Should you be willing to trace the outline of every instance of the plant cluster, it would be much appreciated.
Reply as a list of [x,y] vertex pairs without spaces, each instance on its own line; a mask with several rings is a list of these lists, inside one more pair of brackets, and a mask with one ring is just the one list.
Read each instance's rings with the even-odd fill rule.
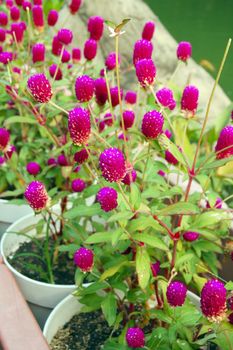
[[[122,35],[131,35],[127,28],[128,18],[117,25],[98,16],[89,17],[87,27],[88,37],[82,49],[73,45],[73,32],[64,26],[58,30],[55,26],[60,15],[54,8],[49,11],[46,20],[41,1],[15,1],[6,0],[0,11],[1,68],[1,121],[3,125],[0,129],[1,171],[0,183],[3,194],[19,198],[23,194],[28,203],[41,218],[36,227],[40,238],[46,232],[45,259],[47,263],[49,281],[53,282],[52,267],[60,254],[67,252],[77,267],[74,279],[78,287],[76,293],[86,313],[101,308],[109,325],[115,330],[122,326],[119,338],[110,337],[103,349],[143,348],[148,349],[199,349],[206,345],[215,343],[222,349],[233,348],[233,320],[232,283],[223,281],[218,277],[219,255],[231,253],[232,242],[229,234],[232,212],[216,189],[220,188],[218,170],[233,159],[233,126],[228,123],[217,136],[216,130],[206,128],[210,108],[229,48],[229,42],[204,115],[198,106],[199,88],[190,84],[181,91],[175,84],[176,73],[167,81],[161,82],[152,55],[155,23],[147,22],[132,50],[132,62],[128,62],[128,69],[135,70],[136,83],[132,91],[124,91],[121,85],[121,61],[119,43]],[[94,62],[104,30],[110,31],[115,48],[106,58],[104,66]],[[177,48],[177,63],[187,65],[192,54],[192,45],[182,41]],[[79,11],[82,1],[71,1],[69,8],[72,16]],[[201,295],[200,310],[193,302],[189,289]],[[47,248],[51,236],[53,249]],[[56,32],[51,40],[52,27]],[[195,191],[197,184],[201,190]]]

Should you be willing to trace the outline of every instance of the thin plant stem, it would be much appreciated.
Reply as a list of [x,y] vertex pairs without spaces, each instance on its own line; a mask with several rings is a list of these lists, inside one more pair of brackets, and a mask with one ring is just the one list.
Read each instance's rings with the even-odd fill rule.
[[136,212],[135,211],[133,207],[130,203],[124,192],[120,183],[118,182],[117,184],[120,191],[125,202],[129,208],[132,212]]
[[151,143],[150,145],[150,142],[148,146],[148,150],[147,152],[145,165],[142,178],[141,186],[143,186],[143,184],[145,177],[147,169],[150,156]]
[[177,73],[178,72],[181,65],[182,63],[183,65],[183,62],[179,60],[174,71],[170,77],[167,83],[168,84],[173,81]]
[[46,233],[45,250],[45,255],[47,266],[49,277],[50,283],[54,284],[54,279],[51,265],[51,261],[49,251],[49,229],[50,219],[49,217],[46,229]]
[[51,82],[51,86],[52,88],[56,79],[57,74],[60,67],[62,61],[62,57],[65,49],[65,47],[63,44],[59,58],[59,61],[56,67],[55,73],[53,77],[52,84]]
[[93,112],[91,106],[89,102],[88,105],[88,109],[92,118],[93,122],[94,125],[97,131],[98,131],[98,126]]
[[69,115],[69,112],[64,109],[61,107],[57,105],[57,104],[50,100],[51,101],[47,102],[55,108],[58,109],[67,115]]

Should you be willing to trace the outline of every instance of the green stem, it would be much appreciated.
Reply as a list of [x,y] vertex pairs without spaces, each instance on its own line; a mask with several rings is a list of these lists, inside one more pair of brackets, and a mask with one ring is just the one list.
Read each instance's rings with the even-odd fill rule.
[[135,212],[134,208],[133,208],[125,194],[120,183],[118,182],[117,184],[120,191],[125,202],[129,208],[132,212]]
[[49,277],[50,283],[54,284],[55,283],[54,280],[51,264],[51,261],[49,251],[49,230],[50,220],[50,216],[47,223],[46,232],[45,249],[45,255],[47,266]]
[[146,159],[145,165],[142,178],[141,186],[143,186],[143,183],[144,181],[147,168],[150,154],[151,145],[149,142],[148,149]]
[[61,107],[57,105],[57,104],[50,100],[48,103],[57,109],[61,111],[67,115],[69,115],[69,112],[64,109]]

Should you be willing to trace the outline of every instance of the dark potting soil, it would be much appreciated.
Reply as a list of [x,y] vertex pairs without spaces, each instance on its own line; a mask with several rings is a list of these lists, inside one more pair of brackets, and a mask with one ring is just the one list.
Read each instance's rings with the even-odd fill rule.
[[[49,282],[49,276],[44,251],[44,247],[45,241],[41,239],[39,245],[32,241],[26,242],[20,245],[17,251],[11,257],[7,257],[9,262],[17,271],[30,278],[42,282]],[[56,260],[52,266],[52,270],[55,284],[74,284],[75,268],[76,270],[73,260],[69,256],[67,252],[58,252]],[[49,242],[49,251],[52,252],[54,245],[54,241],[51,239]],[[32,254],[36,254],[40,256],[40,258],[34,255]]]
[[[99,310],[93,312],[85,313],[81,313],[72,317],[72,319],[64,325],[62,329],[60,329],[54,337],[50,345],[51,350],[97,350],[101,349],[101,347],[109,337],[112,331],[112,327],[109,327],[101,311]],[[117,330],[113,336],[119,336],[122,330]]]

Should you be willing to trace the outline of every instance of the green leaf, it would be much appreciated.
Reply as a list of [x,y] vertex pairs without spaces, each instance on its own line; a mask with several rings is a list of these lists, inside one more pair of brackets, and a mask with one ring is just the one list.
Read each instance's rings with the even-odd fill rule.
[[123,211],[125,212],[120,212],[111,216],[107,221],[110,222],[120,221],[123,220],[127,220],[133,217],[135,215],[132,212],[128,211]]
[[188,253],[187,255],[187,253],[182,256],[178,258],[177,258],[175,266],[178,270],[184,263],[185,263],[193,259],[196,256],[192,253]]
[[178,202],[178,203],[166,206],[166,207],[158,211],[157,211],[156,215],[163,216],[168,216],[172,215],[181,214],[187,215],[193,213],[199,213],[199,208],[195,205],[191,203],[182,202]]
[[161,310],[153,309],[149,311],[150,313],[150,315],[152,319],[156,318],[160,320],[169,324],[173,322],[172,318],[165,314],[165,312]]
[[230,281],[225,284],[225,288],[230,291],[233,291],[233,281]]
[[191,226],[190,231],[195,231],[195,229],[206,227],[219,223],[223,218],[227,218],[228,216],[227,214],[220,210],[210,211],[212,210],[208,211],[203,213],[196,217],[194,221]]
[[202,169],[204,170],[217,168],[220,167],[233,160],[233,156],[230,157],[218,160],[215,160],[211,162],[205,164]]
[[179,162],[185,166],[187,166],[188,165],[184,157],[184,156],[176,145],[169,140],[166,136],[167,135],[162,134],[158,137],[158,141],[161,147],[164,149],[168,150]]
[[132,238],[140,242],[146,243],[147,244],[155,248],[157,248],[165,251],[169,249],[168,248],[164,242],[158,237],[154,235],[153,236],[145,233],[136,233],[132,235]]
[[28,117],[14,116],[12,117],[11,117],[5,120],[4,125],[7,126],[10,124],[20,123],[31,124],[38,124],[38,121],[36,119]]
[[120,239],[120,238],[124,232],[123,232],[122,228],[120,228],[116,229],[111,235],[112,239],[112,246],[115,247]]
[[141,192],[138,187],[135,183],[132,183],[131,186],[131,190],[129,198],[130,202],[136,210],[140,207],[141,201]]
[[114,324],[114,323],[116,319],[117,305],[117,303],[115,297],[113,293],[108,293],[101,304],[101,307],[104,315],[110,327],[111,326]]
[[64,214],[64,218],[67,219],[73,219],[77,217],[91,217],[95,215],[98,215],[102,213],[102,211],[98,203],[97,203],[90,206],[84,205],[80,205],[69,210]]
[[[111,242],[112,238],[111,232],[109,231],[107,232],[99,232],[94,234],[87,238],[88,239],[84,242],[87,244],[102,243]],[[119,240],[124,240],[128,238],[128,236],[126,234],[122,233],[122,234],[119,238]]]
[[134,232],[137,230],[144,230],[148,228],[148,227],[152,227],[154,230],[161,231],[161,226],[150,216],[140,216],[140,217],[130,221],[128,224],[127,229],[130,232]]
[[144,289],[147,287],[150,277],[151,273],[150,264],[150,258],[146,249],[144,248],[146,247],[137,247],[136,258],[136,270],[138,277],[139,284],[142,289]]
[[104,272],[101,276],[100,279],[100,281],[102,281],[112,276],[118,272],[122,267],[129,264],[129,262],[128,261],[124,261],[117,265],[113,266],[106,270]]

